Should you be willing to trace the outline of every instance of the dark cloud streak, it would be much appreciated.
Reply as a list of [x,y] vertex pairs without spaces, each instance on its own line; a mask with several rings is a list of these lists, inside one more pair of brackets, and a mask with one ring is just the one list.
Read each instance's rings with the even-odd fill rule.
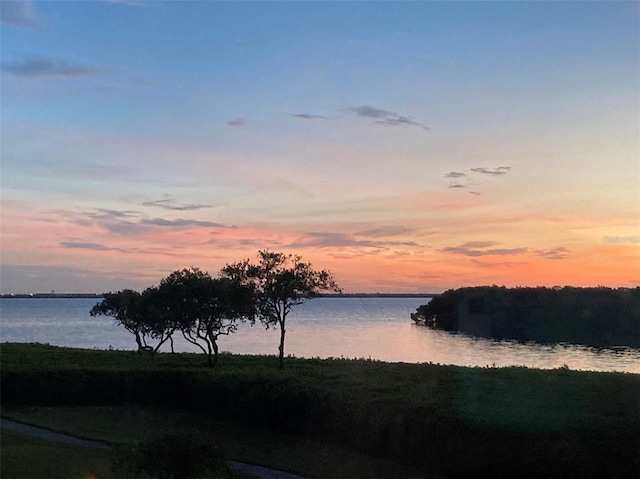
[[153,218],[149,219],[142,219],[138,224],[165,227],[190,227],[192,226],[210,228],[227,228],[234,229],[238,227],[234,226],[230,226],[219,223],[203,221],[183,219],[169,220],[161,218]]
[[383,237],[397,236],[409,233],[414,230],[400,226],[381,226],[381,227],[360,231],[355,233],[356,236],[363,236],[376,238]]
[[210,208],[214,207],[212,205],[202,204],[178,204],[175,199],[166,198],[164,199],[144,202],[142,206],[155,207],[160,208],[165,210],[176,211],[192,211]]
[[157,227],[162,228],[212,228],[237,229],[238,227],[234,225],[228,225],[216,222],[187,219],[168,219],[156,217],[155,218],[143,217],[139,212],[131,211],[122,211],[103,209],[98,209],[91,212],[85,213],[82,215],[74,215],[70,220],[75,224],[88,227],[95,225],[100,227],[112,233],[122,235],[130,235],[142,232],[146,229]]
[[295,118],[309,120],[326,120],[329,118],[327,117],[322,115],[305,113],[299,113],[295,114],[290,115]]
[[537,251],[536,255],[549,259],[556,260],[565,259],[570,251],[564,247],[559,247],[549,250],[543,250]]
[[227,125],[233,127],[241,127],[246,126],[247,122],[244,118],[238,118],[231,120],[227,121]]
[[363,105],[344,109],[344,111],[362,118],[367,118],[376,120],[375,123],[390,126],[412,126],[427,130],[431,130],[429,127],[414,120],[407,116],[401,115],[397,113],[369,106]]
[[56,77],[73,79],[90,78],[108,72],[107,69],[89,65],[75,64],[70,64],[56,59],[44,57],[32,57],[21,61],[2,64],[2,71],[19,77],[30,78]]
[[392,112],[368,106],[359,106],[350,108],[344,110],[346,111],[355,114],[360,117],[379,119],[383,119],[391,117],[397,117],[397,114]]
[[527,248],[500,248],[486,249],[497,244],[493,242],[469,242],[459,246],[442,248],[442,251],[450,253],[473,257],[488,256],[494,256],[515,255],[525,253],[529,251]]
[[124,252],[124,250],[108,247],[104,245],[96,243],[88,242],[66,241],[59,243],[64,247],[70,249],[84,249],[96,251],[117,251]]
[[420,245],[414,242],[408,241],[383,241],[361,240],[354,238],[350,235],[344,233],[322,232],[307,232],[303,237],[288,246],[291,247],[317,247],[321,248],[330,247],[351,247],[362,248],[385,249],[392,246],[402,246],[419,247]]
[[481,167],[473,168],[472,167],[470,171],[481,174],[497,176],[504,175],[508,173],[511,169],[511,166],[499,166],[501,167],[493,168]]

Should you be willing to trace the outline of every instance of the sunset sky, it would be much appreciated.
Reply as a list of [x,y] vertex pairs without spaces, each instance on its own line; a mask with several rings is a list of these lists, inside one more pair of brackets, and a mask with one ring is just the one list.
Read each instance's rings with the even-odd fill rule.
[[174,270],[194,265],[215,275],[225,264],[247,258],[264,249],[298,254],[318,268],[329,269],[346,292],[437,292],[456,287],[487,284],[516,285],[640,286],[640,16],[637,2],[160,2],[150,1],[30,2],[1,0],[1,292],[97,292],[150,286]]

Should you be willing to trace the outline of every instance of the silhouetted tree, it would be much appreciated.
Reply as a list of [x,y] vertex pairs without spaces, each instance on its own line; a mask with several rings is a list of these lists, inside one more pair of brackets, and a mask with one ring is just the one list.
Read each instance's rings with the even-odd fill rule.
[[417,314],[439,329],[450,330],[454,330],[456,326],[454,312],[456,291],[449,290],[431,299],[429,303],[422,305],[417,308]]
[[152,348],[147,343],[147,339],[150,335],[150,331],[146,321],[146,317],[143,306],[143,302],[141,293],[128,289],[116,292],[105,293],[102,301],[92,307],[89,314],[93,317],[101,315],[111,317],[128,331],[134,335],[139,352]]
[[159,303],[162,307],[162,316],[169,319],[168,323],[181,331],[185,339],[202,350],[211,366],[217,364],[219,351],[217,341],[219,336],[234,333],[237,329],[237,321],[252,318],[254,313],[254,307],[252,289],[247,285],[243,285],[228,278],[211,278],[209,274],[196,268],[175,271],[162,280],[158,288]]
[[277,325],[280,329],[279,360],[279,369],[284,368],[284,347],[286,328],[286,319],[292,307],[316,296],[321,291],[340,291],[330,272],[326,270],[313,270],[311,263],[303,263],[300,256],[262,250],[258,255],[258,263],[251,263],[248,259],[244,261],[225,266],[221,272],[222,276],[253,288],[256,295],[256,314],[266,328]]
[[152,350],[154,354],[168,341],[171,345],[171,350],[173,353],[173,334],[180,328],[180,324],[176,319],[172,313],[172,305],[170,296],[164,290],[159,287],[154,286],[146,289],[142,294],[142,308],[144,315],[145,325],[148,331],[148,335],[154,339],[157,343]]
[[566,286],[562,288],[530,287],[507,288],[495,286],[481,286],[447,291],[416,309],[418,314],[428,320],[433,320],[436,328],[461,332],[485,337],[514,339],[520,341],[557,342],[570,342],[598,347],[619,346],[640,347],[640,287],[611,289],[606,287],[580,288]]
[[105,293],[102,301],[94,306],[90,311],[91,316],[103,315],[112,317],[119,324],[135,336],[138,351],[146,351],[155,354],[165,342],[171,340],[172,335],[176,328],[168,315],[164,313],[163,303],[157,288],[151,287],[141,293],[127,289],[112,293]]

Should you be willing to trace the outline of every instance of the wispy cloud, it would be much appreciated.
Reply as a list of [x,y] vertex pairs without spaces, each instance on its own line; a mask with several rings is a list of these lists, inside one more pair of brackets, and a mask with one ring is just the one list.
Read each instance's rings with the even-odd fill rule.
[[227,121],[227,125],[230,126],[235,127],[239,127],[246,126],[247,123],[245,119],[241,118],[237,118],[232,120]]
[[567,248],[563,247],[559,247],[549,250],[540,250],[536,252],[537,255],[548,259],[558,260],[559,259],[565,259],[570,252]]
[[465,248],[485,248],[497,245],[499,243],[491,241],[474,241],[472,242],[467,242],[461,245],[460,247]]
[[90,65],[76,64],[72,64],[56,59],[45,57],[31,57],[21,61],[2,64],[2,71],[16,76],[28,78],[52,77],[76,79],[93,77],[108,72],[108,69],[98,67]]
[[485,262],[473,259],[472,258],[471,262],[482,268],[487,268],[492,269],[499,268],[503,268],[507,267],[508,268],[515,267],[523,265],[528,263],[525,261],[515,261]]
[[498,255],[498,256],[522,254],[528,252],[528,248],[489,248],[498,244],[494,242],[469,242],[459,246],[442,248],[442,251],[450,253],[473,257]]
[[344,109],[345,112],[355,115],[358,117],[374,119],[377,124],[392,126],[412,126],[427,130],[431,130],[429,127],[415,120],[410,117],[393,112],[369,106],[363,105]]
[[171,248],[165,248],[151,247],[147,246],[143,248],[128,248],[110,247],[100,243],[85,241],[70,240],[60,242],[61,246],[67,249],[96,251],[113,252],[118,252],[124,254],[134,254],[138,256],[147,255],[160,255],[170,257],[178,257],[183,256],[183,253],[179,253],[171,250]]
[[[500,249],[485,249],[498,243],[490,242],[472,242],[453,248],[445,248],[444,251],[461,254],[472,257],[497,255],[500,256],[525,253],[530,253],[536,256],[554,260],[558,260],[565,259],[571,251],[564,247],[559,247],[547,250],[538,250],[526,248]],[[482,263],[476,260],[472,260],[474,263],[484,267],[505,266],[511,266],[525,264],[521,262]]]
[[182,204],[178,203],[175,199],[171,198],[166,198],[158,200],[143,202],[143,206],[154,207],[160,208],[165,210],[176,211],[192,211],[205,209],[214,207],[212,205],[202,204]]
[[481,174],[497,176],[507,174],[511,170],[511,166],[502,166],[495,168],[491,168],[483,167],[471,168],[472,172]]
[[330,119],[327,117],[322,115],[306,113],[297,113],[291,115],[292,117],[301,119],[310,120],[323,120]]
[[66,241],[60,243],[64,248],[73,249],[86,249],[96,251],[112,251],[116,250],[121,252],[124,251],[117,248],[112,248],[101,244],[90,242]]
[[320,248],[337,247],[357,247],[364,248],[385,249],[392,246],[402,246],[419,247],[420,245],[412,241],[378,241],[357,239],[348,234],[331,232],[308,232],[302,237],[287,246],[294,247],[316,247]]
[[370,118],[377,119],[382,119],[390,117],[395,117],[399,116],[395,113],[388,111],[368,106],[358,106],[345,109],[345,111],[352,113],[360,117]]
[[237,227],[233,225],[227,225],[214,222],[183,219],[168,220],[161,218],[152,218],[150,219],[142,219],[138,224],[144,225],[148,225],[164,227],[192,227],[217,228],[227,228],[236,229]]
[[389,225],[361,231],[354,233],[358,236],[363,236],[376,238],[383,237],[390,237],[402,235],[407,234],[413,231],[412,229],[401,226],[397,226]]
[[453,171],[448,173],[444,176],[447,178],[458,178],[465,177],[466,175],[465,173]]
[[376,243],[369,240],[358,240],[347,234],[342,233],[324,232],[307,232],[303,237],[294,242],[291,246],[308,247],[351,247],[355,246],[362,247],[376,247]]
[[[457,179],[464,182],[454,182],[449,184],[447,188],[462,189],[475,186],[474,182],[470,181],[469,174],[457,171],[452,171],[444,175],[446,176],[444,177],[452,180]],[[483,167],[476,167],[469,170],[470,172],[482,175],[497,176],[505,175],[511,170],[511,166],[502,166],[493,168]],[[468,192],[471,194],[477,196],[481,195],[481,192],[474,190]]]
[[63,212],[59,213],[69,217],[72,223],[82,226],[97,226],[115,234],[122,235],[133,235],[149,231],[150,228],[173,228],[177,229],[184,228],[225,229],[237,229],[237,225],[229,225],[216,222],[191,219],[169,219],[158,217],[149,218],[136,211],[123,211],[104,209],[98,209],[92,212],[68,215]]
[[96,212],[90,214],[91,217],[97,219],[104,219],[127,218],[136,217],[140,214],[135,211],[127,210],[123,211],[121,210],[103,209],[101,208],[96,210]]
[[34,29],[39,26],[35,16],[33,5],[31,1],[2,0],[0,3],[0,22],[4,24],[16,27]]
[[392,117],[381,120],[376,121],[376,123],[392,126],[404,126],[406,125],[411,126],[415,126],[426,130],[430,130],[430,128],[426,126],[421,124],[416,121],[404,116],[398,116],[396,117]]

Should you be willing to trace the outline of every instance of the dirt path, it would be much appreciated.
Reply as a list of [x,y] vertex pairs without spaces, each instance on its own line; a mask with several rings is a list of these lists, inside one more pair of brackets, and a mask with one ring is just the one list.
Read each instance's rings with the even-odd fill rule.
[[[87,440],[60,433],[55,432],[6,419],[0,417],[0,428],[48,441],[95,449],[110,449],[111,445],[105,442]],[[308,479],[301,476],[296,475],[260,466],[233,461],[229,461],[230,466],[235,470],[254,476],[261,479]]]
[[9,430],[47,441],[60,443],[96,449],[108,449],[112,447],[108,444],[103,442],[82,439],[64,434],[58,433],[48,430],[9,420],[0,417],[0,428]]

